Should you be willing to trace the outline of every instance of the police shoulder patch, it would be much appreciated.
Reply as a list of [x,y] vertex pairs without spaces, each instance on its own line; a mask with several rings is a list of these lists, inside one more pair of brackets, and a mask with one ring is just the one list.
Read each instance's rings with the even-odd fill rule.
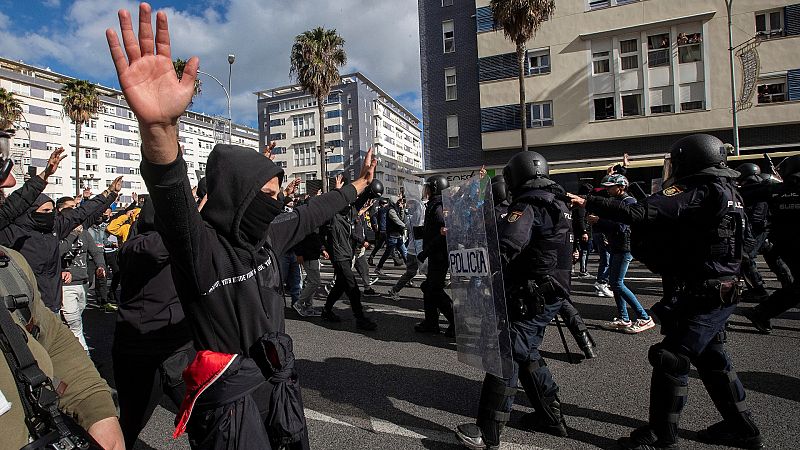
[[672,186],[667,188],[663,190],[663,194],[666,196],[674,196],[679,194],[683,192],[683,189],[679,186],[675,185],[677,186]]
[[507,215],[507,220],[509,223],[513,223],[517,221],[523,215],[523,211],[513,211]]

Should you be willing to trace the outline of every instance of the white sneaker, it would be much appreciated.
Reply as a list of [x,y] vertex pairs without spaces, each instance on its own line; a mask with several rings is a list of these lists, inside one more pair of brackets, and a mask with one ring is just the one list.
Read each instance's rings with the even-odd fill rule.
[[293,308],[299,315],[303,317],[307,317],[307,313],[306,310],[303,305],[302,305],[298,302],[297,302],[293,305],[292,306]]
[[379,281],[380,278],[378,277],[374,277],[376,278],[372,278],[369,283],[370,286],[374,285],[375,283]]
[[601,324],[601,327],[607,330],[616,331],[625,331],[631,328],[633,324],[630,320],[626,321],[615,317],[612,321]]
[[608,285],[596,282],[594,285],[596,295],[600,297],[613,297],[613,292],[609,289]]
[[652,318],[646,320],[642,319],[638,319],[632,326],[628,328],[623,330],[625,333],[634,334],[642,332],[652,328],[656,325],[655,324]]

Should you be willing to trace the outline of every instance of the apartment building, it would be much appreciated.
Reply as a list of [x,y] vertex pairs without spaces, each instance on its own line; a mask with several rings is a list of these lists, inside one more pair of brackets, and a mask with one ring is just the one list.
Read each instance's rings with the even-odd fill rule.
[[[582,170],[619,161],[628,152],[634,162],[659,159],[679,136],[705,131],[732,143],[731,83],[728,46],[728,17],[725,0],[558,0],[554,17],[546,23],[527,46],[525,83],[528,118],[525,128],[530,148],[544,154],[557,170]],[[488,0],[419,0],[426,165],[430,171],[470,172],[482,164],[499,169],[520,147],[519,94],[515,48],[494,25]],[[746,71],[736,57],[736,97],[742,100],[743,88],[752,92],[748,106],[738,113],[741,154],[754,155],[764,151],[798,151],[800,142],[800,4],[775,0],[733,1],[732,22],[734,48],[756,50],[748,55]]]
[[[13,173],[20,187],[30,170],[41,171],[52,151],[63,146],[70,154],[50,181],[44,192],[54,198],[75,194],[75,126],[69,118],[63,115],[60,90],[63,82],[71,77],[16,61],[0,58],[0,86],[13,93],[23,104],[23,117],[18,124],[11,151],[15,164]],[[80,186],[91,188],[94,193],[102,191],[117,176],[123,175],[123,188],[120,203],[130,202],[132,192],[146,193],[147,189],[139,173],[140,155],[140,141],[138,123],[120,91],[100,86],[101,104],[100,113],[82,126],[80,165],[81,173]],[[180,141],[188,167],[189,178],[195,185],[197,181],[197,171],[204,172],[208,155],[216,143],[228,142],[228,119],[187,111],[180,121]],[[231,141],[235,144],[258,149],[258,135],[256,129],[234,124]]]
[[[325,103],[325,141],[328,178],[341,174],[352,180],[357,177],[367,151],[372,147],[379,159],[375,177],[384,183],[386,195],[398,195],[405,180],[419,182],[415,174],[423,168],[420,120],[360,72],[342,76],[342,83],[333,87]],[[302,177],[301,194],[307,189],[305,181],[321,179],[318,148],[319,142],[317,131],[319,124],[317,101],[297,84],[257,92],[260,142],[264,147],[274,140],[277,144],[273,152],[277,164],[283,167],[288,178]]]

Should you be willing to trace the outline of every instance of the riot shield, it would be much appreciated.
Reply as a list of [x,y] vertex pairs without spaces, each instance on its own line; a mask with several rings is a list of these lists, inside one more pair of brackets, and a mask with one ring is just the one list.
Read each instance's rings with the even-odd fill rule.
[[446,235],[449,254],[451,281],[451,291],[454,304],[456,335],[459,361],[502,378],[510,378],[512,369],[511,345],[501,265],[496,221],[489,178],[474,177],[443,192],[443,207],[447,231]]
[[[406,203],[406,214],[407,238],[406,246],[408,250],[409,258],[415,258],[418,253],[422,250],[422,227],[424,224],[424,219],[425,207],[422,202],[422,185],[413,183],[406,180],[404,183],[404,191]],[[427,259],[424,264],[420,264],[418,268],[419,273],[426,273],[427,265]]]

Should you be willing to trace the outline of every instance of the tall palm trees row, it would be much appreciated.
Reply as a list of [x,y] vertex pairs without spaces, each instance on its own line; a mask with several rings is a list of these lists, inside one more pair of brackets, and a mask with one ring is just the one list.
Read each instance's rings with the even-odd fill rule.
[[[347,58],[344,48],[345,41],[335,30],[318,27],[296,36],[290,54],[290,76],[294,76],[300,86],[317,100],[320,171],[323,181],[323,191],[328,190],[325,145],[325,103],[333,86],[341,83],[339,68],[346,64]],[[555,0],[491,0],[490,5],[495,25],[503,30],[505,37],[515,43],[518,69],[521,135],[522,149],[528,149],[526,128],[527,120],[524,79],[525,75],[526,43],[533,38],[543,23],[551,18],[555,10]],[[96,86],[87,80],[66,80],[61,90],[64,114],[75,123],[76,140],[75,145],[76,195],[80,194],[80,142],[82,125],[97,115],[100,107],[100,95]],[[0,87],[0,131],[12,128],[14,123],[22,117],[22,104],[11,93]],[[177,76],[181,78],[186,61],[178,59],[173,62]],[[195,84],[195,96],[201,93],[200,81]]]

